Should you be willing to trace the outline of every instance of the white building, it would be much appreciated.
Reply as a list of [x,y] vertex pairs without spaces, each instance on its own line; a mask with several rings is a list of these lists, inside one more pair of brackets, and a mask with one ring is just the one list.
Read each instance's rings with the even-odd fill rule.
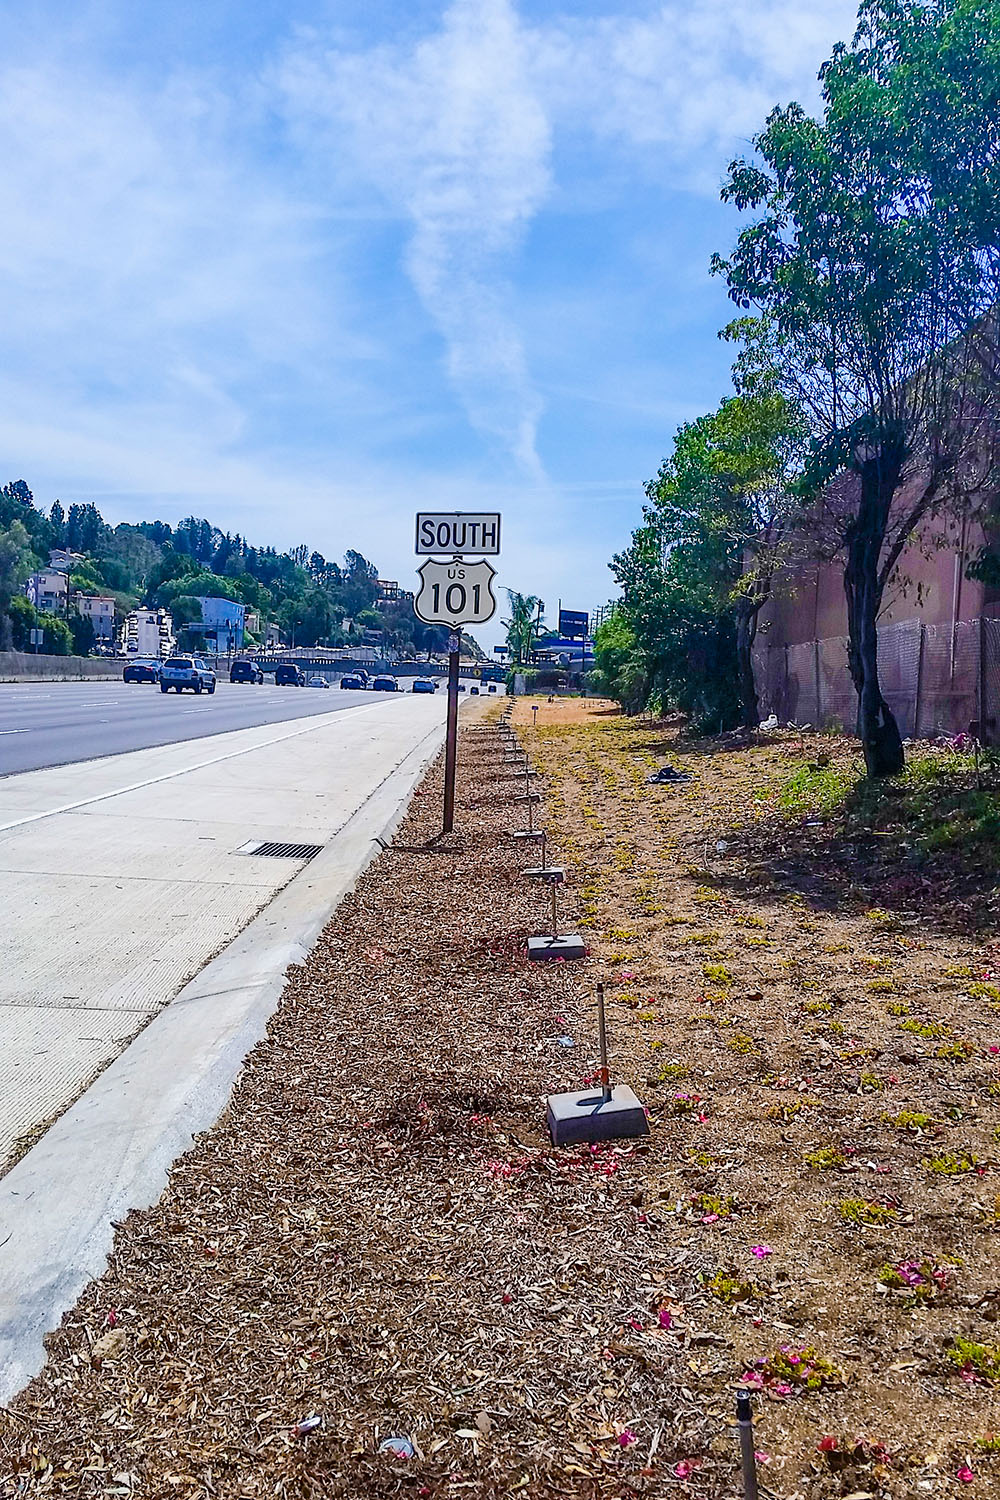
[[68,598],[68,577],[66,573],[50,567],[30,575],[25,585],[25,594],[36,608],[49,613],[65,614]]
[[84,555],[76,553],[64,548],[50,549],[49,557],[50,561],[50,568],[61,573],[73,572],[76,565],[85,561]]
[[73,597],[73,603],[79,614],[90,620],[94,630],[95,639],[100,642],[111,643],[114,634],[115,602],[112,597],[87,595],[77,592]]
[[123,636],[123,645],[125,654],[157,658],[169,656],[174,651],[175,643],[171,614],[163,609],[140,609],[130,612],[126,618]]

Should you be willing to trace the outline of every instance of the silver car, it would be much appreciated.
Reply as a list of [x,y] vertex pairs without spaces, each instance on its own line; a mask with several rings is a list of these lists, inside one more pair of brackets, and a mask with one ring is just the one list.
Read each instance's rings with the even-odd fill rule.
[[188,688],[198,695],[205,691],[210,694],[214,694],[216,687],[216,673],[199,658],[180,656],[173,656],[164,662],[160,675],[160,688],[162,693],[166,693],[173,687],[178,694]]

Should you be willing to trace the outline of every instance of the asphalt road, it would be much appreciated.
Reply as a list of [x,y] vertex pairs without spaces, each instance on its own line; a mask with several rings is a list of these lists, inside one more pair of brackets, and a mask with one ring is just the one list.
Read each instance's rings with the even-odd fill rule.
[[56,765],[61,765],[354,707],[360,704],[393,701],[398,695],[350,691],[244,684],[220,681],[215,695],[162,694],[156,685],[101,681],[0,684],[0,777]]

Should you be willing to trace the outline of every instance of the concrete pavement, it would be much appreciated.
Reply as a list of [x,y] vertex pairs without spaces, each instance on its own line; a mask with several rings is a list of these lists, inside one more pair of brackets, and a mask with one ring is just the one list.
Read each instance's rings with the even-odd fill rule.
[[[43,1339],[91,1278],[102,1271],[116,1220],[159,1196],[171,1163],[221,1112],[247,1051],[262,1034],[281,993],[288,964],[303,960],[334,908],[376,851],[375,836],[388,836],[405,809],[411,792],[443,739],[444,703],[427,698],[395,701],[386,714],[360,710],[296,728],[275,740],[235,747],[239,735],[223,737],[205,769],[165,771],[160,750],[159,782],[202,796],[212,794],[212,777],[238,778],[245,799],[252,779],[260,794],[285,796],[281,760],[294,756],[301,798],[319,798],[322,809],[297,808],[298,829],[319,838],[332,818],[346,815],[321,853],[279,893],[230,946],[190,980],[0,1182],[0,1405],[7,1401],[42,1366]],[[123,806],[136,793],[111,791],[88,806],[121,823],[131,817]],[[58,827],[67,814],[44,811],[36,794],[37,823]],[[158,825],[172,820],[152,807],[146,814]],[[267,823],[259,832],[273,837],[279,825]],[[90,793],[100,796],[94,767]],[[323,790],[325,779],[339,789]]]
[[392,695],[309,688],[280,688],[269,682],[262,685],[219,683],[215,695],[161,694],[155,684],[125,684],[118,681],[17,684],[0,684],[0,776],[202,737],[261,724],[275,723],[355,706],[360,698],[382,703]]
[[32,773],[0,780],[0,1168],[17,1144],[65,1107],[130,1039],[304,867],[301,858],[259,858],[240,850],[259,840],[327,846],[374,790],[444,719],[444,701],[434,697],[372,699],[358,695],[351,710]]

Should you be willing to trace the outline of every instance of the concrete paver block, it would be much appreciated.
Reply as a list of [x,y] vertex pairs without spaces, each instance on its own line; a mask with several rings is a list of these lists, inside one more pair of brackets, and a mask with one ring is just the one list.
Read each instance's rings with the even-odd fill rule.
[[617,1085],[611,1091],[611,1098],[606,1101],[600,1088],[548,1096],[546,1103],[546,1119],[552,1141],[557,1146],[577,1143],[641,1137],[649,1134],[649,1126],[643,1105],[628,1085]]
[[566,960],[575,960],[584,958],[586,954],[584,941],[579,934],[571,933],[558,936],[537,936],[528,939],[528,958],[532,961],[541,961],[561,959]]

